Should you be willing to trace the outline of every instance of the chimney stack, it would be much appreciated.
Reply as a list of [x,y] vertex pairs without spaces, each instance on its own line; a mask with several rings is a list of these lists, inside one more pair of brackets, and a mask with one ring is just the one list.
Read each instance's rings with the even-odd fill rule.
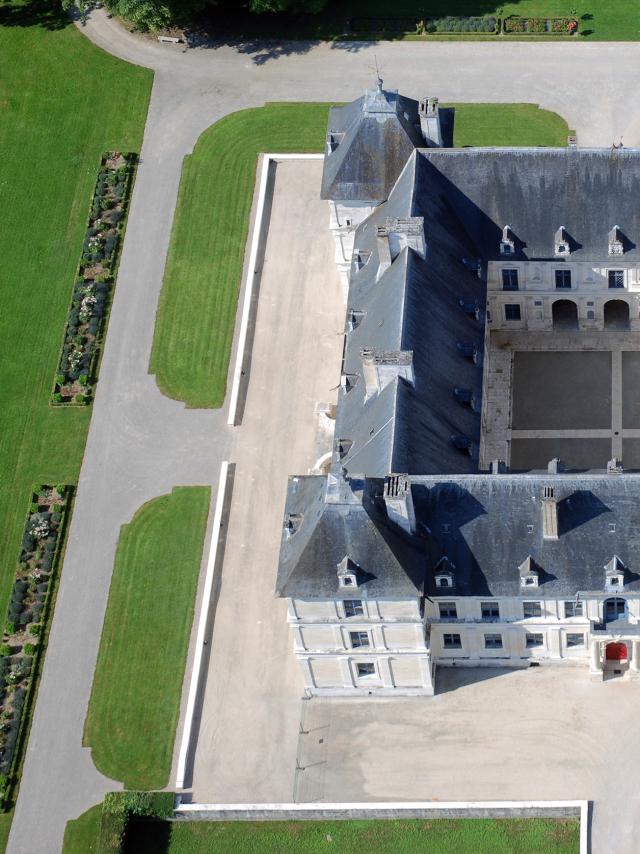
[[427,147],[443,147],[442,129],[439,111],[438,99],[433,97],[425,97],[420,100],[419,105],[419,110],[420,128]]
[[405,474],[391,474],[386,477],[383,494],[388,518],[407,533],[412,534],[416,532],[416,519],[409,477]]
[[557,500],[554,496],[554,488],[546,485],[543,489],[542,507],[543,525],[543,539],[558,539],[558,517]]

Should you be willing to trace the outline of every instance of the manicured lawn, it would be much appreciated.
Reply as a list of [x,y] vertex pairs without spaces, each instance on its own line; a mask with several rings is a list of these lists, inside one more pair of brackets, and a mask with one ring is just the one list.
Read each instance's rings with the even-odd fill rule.
[[152,78],[151,72],[126,64],[95,48],[59,15],[56,4],[26,5],[8,3],[0,5],[0,184],[2,200],[2,224],[0,231],[2,298],[0,305],[0,498],[0,611],[3,621],[9,588],[12,582],[32,485],[37,482],[77,482],[91,410],[54,410],[48,404],[97,167],[102,150],[111,148],[140,149]]
[[[502,3],[497,0],[430,0],[429,4],[420,0],[399,0],[391,6],[384,0],[331,0],[320,15],[251,14],[239,12],[237,5],[227,1],[228,10],[216,8],[209,13],[209,20],[214,31],[254,37],[307,38],[337,39],[354,37],[353,30],[349,28],[348,21],[354,18],[415,18],[455,16],[490,16],[504,18],[513,15],[525,17],[566,17],[574,13],[579,20],[579,36],[569,40],[640,40],[640,17],[636,5],[628,0],[577,0],[573,3],[567,3],[563,0],[518,0]],[[425,38],[496,38],[506,40],[504,36],[446,36],[438,35]],[[546,36],[543,40],[553,42],[559,40],[557,36]],[[356,37],[367,38],[367,33],[359,32]],[[522,36],[523,40],[530,40],[532,36]]]
[[404,854],[577,854],[579,847],[579,823],[575,821],[557,821],[537,819],[507,820],[454,820],[261,822],[216,822],[154,823],[141,821],[133,823],[127,835],[125,854],[196,854],[255,854],[316,854],[320,852],[342,852],[350,854],[390,854],[395,851]]
[[[258,152],[318,152],[323,150],[329,104],[273,103],[261,108],[245,110],[227,116],[202,134],[191,155],[185,158],[156,325],[150,368],[164,394],[186,402],[189,407],[219,407],[223,404],[248,225]],[[455,104],[454,144],[458,146],[479,145],[566,145],[568,128],[561,116],[526,104]]]
[[121,531],[84,735],[84,744],[91,747],[94,764],[107,776],[123,781],[128,789],[161,789],[168,783],[186,658],[210,497],[209,487],[177,487],[170,494],[147,502]]
[[66,826],[63,844],[63,854],[93,854],[97,851],[98,839],[102,810],[102,804],[98,804],[85,812],[75,820],[68,821]]

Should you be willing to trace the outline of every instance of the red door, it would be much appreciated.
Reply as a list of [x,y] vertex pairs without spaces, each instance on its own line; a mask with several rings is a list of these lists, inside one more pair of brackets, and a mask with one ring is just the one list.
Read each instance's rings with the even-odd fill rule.
[[612,661],[626,661],[628,658],[628,652],[626,644],[621,642],[613,642],[606,645],[606,659]]

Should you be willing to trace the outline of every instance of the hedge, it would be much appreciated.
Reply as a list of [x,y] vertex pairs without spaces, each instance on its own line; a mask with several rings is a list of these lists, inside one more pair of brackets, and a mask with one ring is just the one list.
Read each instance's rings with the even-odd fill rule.
[[[45,484],[34,488],[29,505],[17,569],[0,648],[0,809],[9,810],[12,791],[18,781],[22,755],[29,727],[29,713],[35,697],[35,689],[42,648],[43,621],[47,616],[55,585],[53,583],[63,549],[65,532],[71,505],[72,489],[65,485],[52,486]],[[34,631],[33,624],[38,624],[38,629]]]
[[115,792],[107,794],[103,802],[97,854],[122,854],[128,824],[131,818],[167,819],[173,815],[175,804],[175,794],[171,792]]
[[78,267],[53,389],[51,402],[55,405],[85,405],[91,401],[91,389],[97,379],[100,340],[106,323],[118,262],[120,248],[138,155],[130,153],[109,152],[103,155],[92,199],[81,258]]

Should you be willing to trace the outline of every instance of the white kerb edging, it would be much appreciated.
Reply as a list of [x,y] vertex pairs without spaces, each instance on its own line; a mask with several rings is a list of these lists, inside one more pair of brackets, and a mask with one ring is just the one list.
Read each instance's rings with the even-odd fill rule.
[[306,159],[312,160],[323,159],[324,154],[289,154],[265,153],[262,160],[259,184],[259,190],[255,220],[251,235],[250,252],[247,268],[245,290],[234,372],[228,414],[227,425],[235,426],[238,404],[240,384],[244,359],[253,289],[257,273],[256,264],[262,237],[264,212],[269,171],[271,162]]
[[305,814],[316,811],[320,813],[337,812],[367,814],[374,816],[382,811],[391,811],[400,819],[403,813],[413,813],[422,810],[447,814],[457,810],[462,814],[471,810],[503,811],[511,810],[520,812],[524,810],[548,809],[561,811],[568,808],[579,810],[580,820],[580,854],[588,854],[588,814],[589,802],[585,800],[567,800],[565,801],[475,801],[445,802],[441,801],[395,802],[336,803],[324,802],[247,804],[217,804],[179,803],[175,810],[175,814],[187,818],[192,814],[203,814],[214,812],[224,819],[225,812],[231,815],[242,812],[249,821],[253,812],[264,820],[264,813],[282,813],[290,815],[296,813]]
[[229,465],[229,461],[222,461],[220,469],[219,482],[204,585],[195,644],[195,649],[181,743],[178,759],[176,781],[176,788],[183,788],[188,754],[190,746],[196,698],[200,682],[206,628],[212,591],[215,565],[219,546],[222,515],[224,504]]

